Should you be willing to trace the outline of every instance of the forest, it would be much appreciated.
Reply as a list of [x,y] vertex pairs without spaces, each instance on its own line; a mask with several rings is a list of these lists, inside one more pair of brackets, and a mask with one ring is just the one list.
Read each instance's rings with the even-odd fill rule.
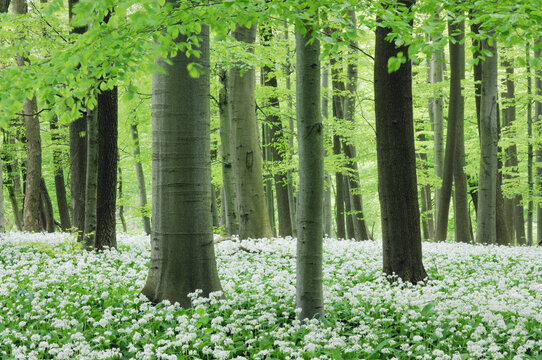
[[13,359],[542,359],[542,188],[542,1],[483,0],[314,0],[0,0],[0,301],[0,358]]

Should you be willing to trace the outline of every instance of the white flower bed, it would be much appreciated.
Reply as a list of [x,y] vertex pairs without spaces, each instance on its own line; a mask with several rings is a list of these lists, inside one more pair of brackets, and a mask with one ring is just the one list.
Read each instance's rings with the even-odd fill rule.
[[83,252],[77,250],[73,237],[65,234],[39,235],[13,233],[0,236],[0,357],[22,359],[116,359],[125,358],[148,359],[380,359],[384,358],[409,359],[539,359],[542,354],[542,249],[533,247],[487,247],[458,244],[424,244],[424,263],[431,280],[417,286],[389,282],[381,273],[381,248],[380,243],[325,240],[324,262],[326,320],[302,323],[296,319],[295,300],[295,239],[268,239],[249,241],[224,241],[216,245],[218,263],[225,299],[215,296],[205,300],[194,294],[195,309],[186,310],[170,304],[150,305],[139,292],[145,282],[149,258],[149,238],[144,236],[119,236],[119,251]]

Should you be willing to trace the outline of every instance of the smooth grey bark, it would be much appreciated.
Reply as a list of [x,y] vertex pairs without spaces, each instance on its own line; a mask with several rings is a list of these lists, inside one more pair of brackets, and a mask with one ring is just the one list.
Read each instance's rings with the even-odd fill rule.
[[297,28],[296,35],[296,107],[298,138],[299,164],[299,200],[297,212],[298,229],[297,246],[296,285],[296,306],[301,309],[299,319],[307,319],[324,316],[323,289],[323,207],[324,175],[323,125],[321,120],[320,85],[320,44],[316,38],[311,44],[307,44],[311,37],[311,31],[307,31],[304,36]]
[[527,226],[527,245],[533,245],[533,221],[534,207],[533,198],[534,192],[533,169],[533,137],[532,110],[532,78],[530,62],[530,45],[528,41],[525,50],[527,84],[527,120],[528,152],[527,157],[528,165],[527,163],[528,171],[528,193]]
[[141,156],[139,136],[138,128],[136,123],[131,123],[130,128],[131,135],[133,142],[133,149],[134,163],[138,188],[139,197],[140,209],[142,216],[142,221],[143,227],[145,234],[150,235],[151,233],[151,220],[146,211],[147,205],[147,194],[143,169],[141,160]]
[[[69,124],[70,146],[70,192],[72,215],[72,219],[73,231],[77,233],[79,242],[83,240],[83,234],[85,218],[86,158],[86,114],[82,114],[81,117]],[[73,16],[73,7],[79,0],[68,0],[70,27],[70,33],[77,34],[82,34],[87,30],[86,27],[72,27],[71,23]]]
[[66,186],[64,178],[63,162],[63,151],[60,149],[62,145],[61,146],[62,137],[59,133],[58,120],[56,116],[53,116],[50,121],[51,139],[54,147],[53,152],[54,174],[55,189],[60,221],[60,226],[63,231],[68,231],[71,227],[70,213],[67,201]]
[[[332,208],[331,189],[331,177],[329,172],[325,172],[324,200],[323,217],[324,235],[328,237],[332,237],[332,213],[331,206]],[[322,120],[324,121],[329,118],[329,69],[322,65],[322,82],[321,86],[323,94],[322,97]],[[328,153],[324,152],[324,157],[326,157]]]
[[[156,72],[153,77],[152,115],[153,139],[153,223],[151,239],[151,257],[147,279],[142,293],[155,303],[164,300],[178,302],[183,307],[191,307],[191,302],[187,295],[198,289],[203,290],[202,296],[208,296],[210,292],[221,290],[216,264],[212,228],[211,201],[210,127],[209,30],[207,26],[202,26],[199,45],[200,57],[188,57],[182,52],[170,58],[171,64],[167,64],[163,59],[157,59],[156,64],[166,70],[167,74]],[[197,78],[192,78],[187,70],[188,63],[198,63],[204,72]],[[180,35],[176,42],[187,42],[186,35]]]
[[45,181],[42,177],[40,182],[41,202],[41,207],[43,208],[44,218],[43,224],[44,230],[50,233],[55,233],[55,222],[52,203],[45,182]]
[[111,89],[103,91],[98,94],[97,104],[98,140],[98,169],[97,192],[96,223],[97,221],[95,248],[100,250],[106,247],[112,248],[117,246],[116,235],[116,194],[118,158],[118,90],[116,86]]
[[[408,48],[404,45],[398,47],[386,39],[391,30],[384,23],[376,28],[375,47],[374,74],[375,108],[379,194],[381,210],[383,253],[383,271],[388,275],[393,275],[415,284],[427,277],[422,260],[422,253],[420,223],[417,188],[412,92],[412,62],[408,61],[400,66],[399,70],[388,73],[388,60],[399,53],[408,54]],[[399,1],[409,9],[413,5],[414,1]]]
[[492,244],[496,243],[496,207],[497,175],[497,152],[498,142],[497,115],[498,111],[497,106],[497,70],[498,66],[496,41],[493,39],[487,39],[482,41],[482,49],[490,51],[493,56],[486,56],[485,60],[481,62],[482,79],[481,84],[480,109],[480,137],[481,149],[479,183],[478,196],[478,209],[476,243],[484,244]]
[[[508,60],[503,60],[502,65],[506,71],[506,78],[503,80],[506,90],[502,93],[503,103],[502,115],[503,119],[503,127],[510,138],[515,139],[515,126],[516,116],[514,71],[513,64]],[[513,219],[511,228],[513,237],[515,236],[517,245],[526,245],[526,237],[524,224],[524,220],[523,198],[521,194],[518,194],[513,197],[504,199],[505,210],[505,214],[508,219]],[[505,149],[506,157],[505,166],[509,168],[510,173],[505,178],[512,179],[519,177],[517,147],[514,143]]]
[[[241,239],[271,237],[272,233],[267,210],[263,185],[262,166],[262,159],[259,141],[258,126],[256,117],[254,92],[255,88],[255,72],[254,67],[240,64],[232,68],[230,72],[231,113],[232,117],[232,130],[234,149],[234,167],[236,175],[236,184],[239,220],[239,235]],[[256,35],[256,24],[251,27],[237,26],[234,35],[237,41],[243,42],[248,46],[253,46]]]
[[85,200],[85,206],[83,236],[83,244],[87,250],[91,250],[95,247],[97,223],[97,192],[98,170],[98,133],[97,112],[95,108],[88,114],[86,123],[87,127],[86,132],[87,146],[86,153],[87,157],[86,161]]
[[[281,163],[285,161],[285,157],[282,150],[285,140],[281,117],[279,117],[279,100],[276,92],[278,87],[278,83],[273,66],[264,65],[262,69],[262,84],[272,89],[273,95],[269,97],[268,103],[271,107],[266,117],[269,127],[270,146],[268,148],[270,159],[276,163]],[[274,180],[277,208],[277,215],[279,227],[279,235],[283,237],[292,235],[292,228],[288,198],[288,191],[287,187],[288,181],[287,174],[280,172],[275,172],[273,175]],[[261,33],[265,47],[269,45],[273,37],[273,32],[271,26],[262,26]]]
[[[540,123],[542,114],[542,102],[540,99],[542,96],[542,71],[539,66],[535,71],[535,96],[536,94],[534,119],[537,124],[537,133],[538,135],[542,134],[542,127]],[[537,233],[536,244],[542,245],[542,206],[539,201],[537,208]],[[535,40],[535,47],[534,57],[540,62],[542,58],[542,35]],[[538,189],[540,189],[542,185],[542,167],[537,166],[537,181]],[[536,151],[536,159],[537,163],[542,162],[542,145],[538,144]]]
[[225,214],[226,231],[227,235],[239,234],[239,230],[235,175],[233,165],[233,148],[230,107],[229,84],[227,72],[222,70],[219,75],[221,86],[219,90],[219,103],[218,101],[220,124],[220,128],[222,167],[224,198],[223,207]]
[[123,232],[126,233],[127,231],[127,226],[124,214],[123,195],[123,184],[122,169],[119,165],[118,170],[118,189],[119,211],[119,217],[121,221]]
[[[462,94],[462,86],[461,84],[465,77],[465,47],[464,43],[465,25],[464,18],[458,22],[450,21],[448,23],[449,34],[455,41],[449,41],[450,53],[450,88],[449,119],[455,116],[456,129],[453,174],[455,188],[454,193],[454,240],[458,242],[472,243],[470,228],[470,214],[467,197],[467,186],[465,172],[464,173],[465,159],[464,128],[464,98]],[[457,14],[461,16],[464,14]]]

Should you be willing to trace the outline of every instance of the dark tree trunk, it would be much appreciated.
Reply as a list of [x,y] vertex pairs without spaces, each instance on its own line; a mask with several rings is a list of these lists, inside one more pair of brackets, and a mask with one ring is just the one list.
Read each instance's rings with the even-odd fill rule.
[[354,223],[353,220],[351,203],[350,198],[349,177],[348,175],[343,175],[343,193],[344,205],[346,224],[346,231],[348,239],[355,239]]
[[63,151],[60,149],[62,138],[59,133],[58,120],[55,115],[50,121],[51,138],[54,148],[53,152],[54,172],[55,189],[58,209],[59,211],[60,224],[62,231],[67,231],[71,228],[71,224],[69,208],[67,201],[66,188],[64,177],[64,172],[63,167],[64,163],[63,158]]
[[534,207],[533,198],[534,192],[533,169],[533,162],[534,158],[533,153],[533,143],[532,138],[533,134],[532,111],[532,79],[530,63],[530,45],[528,42],[525,49],[526,61],[527,89],[527,100],[528,102],[527,107],[528,155],[528,195],[527,226],[527,245],[533,245],[533,221]]
[[44,225],[45,230],[49,233],[55,232],[55,222],[52,203],[45,182],[46,181],[41,177],[40,187],[41,185],[41,200],[44,212],[44,216],[45,220]]
[[124,234],[125,233],[127,233],[127,226],[124,214],[123,189],[123,185],[122,170],[120,166],[118,168],[118,189],[119,211],[119,218],[120,218]]
[[104,91],[98,95],[98,131],[99,137],[97,199],[97,223],[95,249],[101,250],[105,247],[116,247],[116,196],[118,152],[118,147],[117,143],[118,135],[118,111],[117,88],[116,85],[113,89]]
[[83,232],[83,242],[86,249],[91,250],[95,247],[97,223],[97,196],[98,155],[99,151],[98,144],[99,139],[97,119],[97,112],[95,108],[87,114],[87,129],[86,133],[87,143],[87,150],[85,192],[85,218]]
[[[393,73],[388,73],[388,59],[397,56],[398,52],[408,55],[408,49],[405,45],[397,47],[385,39],[392,30],[384,25],[376,28],[374,72],[375,108],[379,194],[381,209],[383,248],[383,271],[389,275],[395,274],[404,281],[408,281],[415,284],[427,277],[422,261],[421,238],[417,188],[412,99],[412,65],[409,60]],[[411,1],[399,1],[409,7],[414,3]]]

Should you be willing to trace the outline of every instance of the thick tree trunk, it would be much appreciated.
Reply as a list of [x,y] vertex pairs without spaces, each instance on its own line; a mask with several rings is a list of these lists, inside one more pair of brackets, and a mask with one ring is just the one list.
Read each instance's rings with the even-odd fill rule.
[[44,225],[44,229],[49,233],[55,233],[55,222],[52,203],[45,182],[45,181],[42,177],[40,183],[41,201],[44,212]]
[[497,174],[497,148],[498,144],[497,117],[497,49],[496,42],[493,38],[491,41],[485,40],[482,43],[482,49],[490,51],[493,55],[491,56],[486,56],[485,60],[481,61],[482,75],[480,106],[480,131],[481,153],[478,198],[477,243],[488,244],[496,243],[497,234],[496,233],[496,212]]
[[[232,131],[234,147],[234,165],[236,176],[236,184],[238,203],[239,225],[239,234],[241,239],[271,237],[272,233],[266,206],[263,185],[261,154],[258,136],[258,129],[255,108],[254,90],[255,86],[255,71],[253,67],[247,69],[246,66],[235,66],[230,73],[232,124]],[[254,43],[256,35],[256,27],[254,24],[250,29],[243,26],[238,26],[234,33],[236,39],[245,43],[250,46]]]
[[97,113],[98,125],[98,135],[99,137],[97,195],[97,223],[95,248],[100,250],[106,247],[117,247],[116,236],[116,197],[118,150],[118,113],[117,86],[112,89],[103,91],[98,96],[98,109]]
[[10,4],[10,0],[0,0],[0,13],[7,13]]
[[235,175],[233,165],[233,151],[231,115],[230,110],[231,108],[229,90],[229,83],[226,71],[222,71],[219,75],[221,86],[219,90],[219,105],[220,127],[222,166],[224,196],[225,200],[223,204],[223,208],[225,212],[226,224],[226,231],[227,235],[239,234],[239,228],[237,212],[237,201]]
[[84,216],[83,241],[84,245],[87,250],[92,250],[95,246],[96,240],[97,218],[97,192],[98,170],[98,154],[99,150],[98,143],[98,133],[97,112],[95,108],[88,115],[86,120],[87,128],[86,134],[87,144],[86,154],[87,156],[86,165],[85,198],[85,212]]
[[[542,71],[539,66],[535,72],[535,94],[536,96],[534,120],[538,121],[542,115],[542,101],[540,100],[542,97]],[[537,208],[537,233],[536,244],[542,245],[542,206],[539,201]],[[535,40],[535,52],[534,56],[538,61],[542,61],[542,35]],[[542,145],[538,143],[536,151],[536,159],[537,163],[542,163]],[[542,185],[542,167],[537,166],[537,179],[538,189],[540,189]],[[542,132],[542,127],[540,123],[538,123],[537,130],[538,137]]]
[[135,169],[139,195],[140,211],[142,215],[142,221],[143,227],[145,234],[150,235],[151,233],[151,220],[147,212],[147,195],[144,174],[141,159],[141,155],[139,137],[138,128],[136,123],[131,123],[130,128],[131,135],[133,142],[133,152]]
[[454,198],[454,237],[456,242],[472,243],[470,228],[470,214],[467,197],[467,188],[466,177],[464,172],[465,160],[464,131],[464,98],[462,94],[462,86],[461,84],[465,77],[465,47],[464,43],[465,25],[464,19],[458,23],[449,20],[448,26],[449,28],[449,35],[456,40],[449,43],[450,51],[450,70],[451,74],[450,89],[449,119],[455,118],[456,130],[454,156],[453,176],[455,185]]
[[533,221],[534,207],[533,198],[534,192],[533,169],[533,137],[532,110],[532,80],[530,62],[530,45],[528,42],[525,49],[526,59],[527,91],[527,107],[528,155],[527,153],[528,161],[528,199],[527,222],[527,245],[533,245]]
[[[167,71],[167,75],[157,72],[153,75],[153,109],[152,113],[153,125],[153,224],[151,240],[151,257],[148,276],[142,293],[155,303],[164,300],[178,302],[183,307],[191,307],[191,302],[187,295],[198,289],[203,290],[202,296],[208,296],[210,292],[221,290],[216,264],[212,230],[211,201],[210,131],[209,28],[203,25],[200,35],[200,57],[188,57],[181,52],[171,59],[171,66],[159,58],[156,63]],[[204,73],[197,78],[192,78],[187,70],[187,65],[193,62],[200,64]],[[187,40],[185,35],[181,35],[178,40],[182,42]]]
[[51,139],[54,147],[53,151],[54,173],[55,189],[58,209],[59,211],[60,224],[62,231],[67,231],[71,228],[71,224],[69,208],[67,201],[66,190],[66,186],[64,178],[63,162],[63,151],[60,150],[62,137],[59,133],[58,120],[55,115],[50,121]]
[[[388,60],[401,52],[408,55],[408,49],[405,45],[397,47],[385,39],[392,30],[384,26],[376,28],[374,72],[375,108],[379,194],[381,209],[383,248],[383,271],[389,275],[396,275],[404,281],[408,281],[415,284],[427,277],[422,261],[421,238],[417,188],[412,99],[412,80],[411,61],[406,61],[396,72],[388,73]],[[400,1],[410,7],[413,1]]]
[[[506,90],[503,94],[503,108],[502,112],[503,118],[503,128],[507,130],[506,134],[515,141],[515,123],[516,119],[515,92],[514,70],[513,65],[508,60],[504,60],[502,64],[506,71],[506,78],[504,82]],[[521,194],[518,194],[512,198],[505,200],[505,213],[509,219],[513,219],[513,224],[512,228],[518,245],[526,245],[526,239],[524,221],[523,199]],[[511,173],[505,177],[510,180],[519,177],[517,147],[515,143],[505,149],[506,159],[505,166],[509,168]]]
[[300,319],[309,319],[315,317],[323,317],[324,313],[323,294],[323,225],[322,219],[323,209],[323,179],[324,175],[323,166],[323,126],[321,121],[320,86],[320,63],[319,59],[320,47],[319,41],[315,39],[311,44],[307,44],[311,36],[310,30],[303,36],[299,30],[296,33],[296,57],[297,61],[296,94],[299,161],[299,175],[300,179],[299,188],[298,229],[296,279],[296,306],[301,309]]
[[124,234],[125,233],[127,233],[127,226],[124,214],[123,189],[123,185],[122,170],[120,166],[118,168],[118,189],[119,211],[119,218],[120,218]]

